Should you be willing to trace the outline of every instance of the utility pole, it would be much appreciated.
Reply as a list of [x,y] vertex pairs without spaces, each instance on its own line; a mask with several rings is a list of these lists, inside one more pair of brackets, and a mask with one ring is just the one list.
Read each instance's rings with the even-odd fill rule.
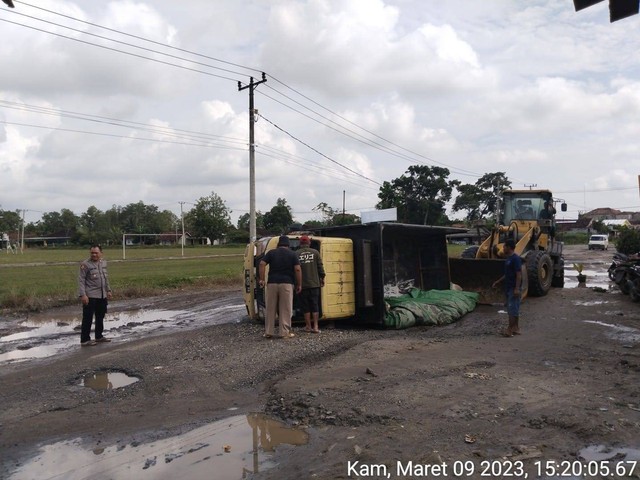
[[248,85],[243,86],[239,80],[238,85],[238,90],[241,91],[245,89],[249,89],[249,145],[250,191],[250,207],[249,211],[250,217],[250,224],[249,239],[252,246],[256,239],[256,217],[255,204],[256,200],[255,187],[255,153],[254,130],[255,119],[254,98],[254,90],[258,85],[267,81],[266,74],[262,71],[262,80],[255,82],[253,77],[250,77],[250,81]]
[[21,235],[21,254],[25,253],[24,252],[24,248],[25,244],[24,238],[25,218],[25,214],[26,210],[24,208],[22,211],[22,216]]
[[186,203],[181,201],[180,203],[181,215],[181,227],[182,231],[181,244],[181,256],[184,257],[184,248],[185,238],[184,223],[183,204]]

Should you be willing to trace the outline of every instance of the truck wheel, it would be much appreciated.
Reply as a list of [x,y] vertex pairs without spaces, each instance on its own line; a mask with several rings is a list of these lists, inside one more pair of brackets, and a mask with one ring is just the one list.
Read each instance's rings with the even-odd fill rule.
[[466,247],[468,248],[464,249],[460,255],[461,258],[474,259],[475,259],[479,248],[479,246],[475,245],[474,246]]
[[547,294],[551,287],[553,279],[553,262],[551,258],[546,252],[540,250],[531,252],[526,256],[526,261],[529,283],[529,295],[534,296],[543,296]]

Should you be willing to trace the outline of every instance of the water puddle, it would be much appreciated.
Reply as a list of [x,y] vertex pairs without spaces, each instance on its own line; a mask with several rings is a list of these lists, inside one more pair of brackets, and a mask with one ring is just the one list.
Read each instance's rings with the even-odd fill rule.
[[[56,318],[42,315],[32,317],[19,323],[18,327],[25,330],[0,337],[0,364],[6,362],[14,362],[37,358],[44,358],[55,355],[79,346],[79,338],[81,322],[80,315],[57,316]],[[104,322],[104,334],[112,339],[123,340],[130,340],[133,332],[140,334],[178,323],[189,312],[177,310],[142,310],[108,313]]]
[[590,323],[599,325],[607,327],[610,329],[607,333],[607,336],[615,340],[622,341],[626,343],[640,343],[640,330],[635,328],[615,324],[611,324],[604,322],[599,321],[585,320],[585,323]]
[[617,447],[607,447],[603,445],[593,445],[580,450],[578,457],[586,461],[596,461],[600,462],[610,460],[614,460],[630,462],[640,462],[640,449]]
[[138,377],[130,376],[121,372],[114,372],[103,371],[99,372],[95,372],[84,375],[79,384],[81,386],[87,387],[97,391],[100,390],[111,390],[125,387],[134,383],[140,380]]
[[[587,276],[586,287],[590,288],[593,287],[599,287],[608,289],[611,282],[609,278],[606,270],[596,270],[586,269],[582,272]],[[565,288],[573,288],[580,287],[577,278],[578,273],[575,269],[571,268],[569,269],[565,269]]]
[[83,444],[79,438],[43,446],[37,455],[17,468],[9,478],[15,480],[38,478],[63,478],[67,480],[96,478],[123,479],[164,479],[187,478],[194,480],[218,478],[223,479],[240,479],[274,467],[273,452],[285,445],[293,446],[308,444],[308,433],[300,429],[290,428],[280,422],[260,414],[250,414],[231,417],[190,431],[181,435],[147,443],[118,444],[99,448]]
[[577,306],[594,306],[601,305],[609,303],[609,301],[605,300],[594,300],[592,301],[574,301],[573,304]]

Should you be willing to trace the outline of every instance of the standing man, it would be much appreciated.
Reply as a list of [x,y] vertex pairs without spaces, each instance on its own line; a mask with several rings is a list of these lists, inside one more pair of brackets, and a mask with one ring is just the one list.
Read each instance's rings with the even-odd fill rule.
[[319,321],[320,289],[324,286],[325,272],[320,254],[317,250],[310,247],[310,238],[306,235],[300,236],[300,248],[297,253],[302,273],[302,289],[300,297],[305,321],[305,332],[320,333],[318,322]]
[[544,201],[544,207],[539,214],[539,218],[543,220],[550,220],[550,225],[541,227],[541,231],[548,233],[552,240],[555,236],[555,232],[554,217],[557,212],[554,206],[552,200]]
[[[90,258],[80,264],[78,279],[78,295],[81,300],[83,307],[81,334],[81,346],[94,346],[98,342],[110,342],[111,340],[103,336],[103,321],[107,310],[108,300],[113,296],[109,284],[106,261],[102,259],[102,248],[98,245],[93,245],[90,250]],[[90,331],[95,314],[95,341],[90,339]]]
[[505,262],[505,274],[493,284],[494,289],[504,279],[507,310],[509,318],[509,323],[507,328],[504,332],[504,336],[509,337],[520,334],[519,325],[519,311],[521,299],[521,290],[522,273],[521,275],[522,260],[520,256],[515,253],[515,241],[512,239],[507,239],[504,244]]
[[296,293],[300,293],[302,284],[302,273],[297,254],[289,249],[290,244],[288,236],[279,236],[278,247],[267,252],[260,262],[259,267],[259,286],[264,288],[266,265],[269,265],[269,272],[266,290],[266,325],[265,338],[272,338],[274,334],[276,312],[279,319],[279,332],[281,338],[291,338],[295,336],[291,331],[291,321],[293,309],[294,284]]

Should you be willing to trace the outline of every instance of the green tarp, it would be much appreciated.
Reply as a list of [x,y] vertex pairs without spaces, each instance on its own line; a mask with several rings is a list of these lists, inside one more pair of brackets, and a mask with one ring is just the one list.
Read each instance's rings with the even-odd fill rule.
[[450,290],[433,290],[425,291],[415,288],[407,294],[397,297],[386,297],[385,301],[389,309],[385,316],[384,327],[389,328],[401,329],[417,325],[440,325],[452,323],[468,313],[474,310],[479,297],[478,293],[473,292]]

